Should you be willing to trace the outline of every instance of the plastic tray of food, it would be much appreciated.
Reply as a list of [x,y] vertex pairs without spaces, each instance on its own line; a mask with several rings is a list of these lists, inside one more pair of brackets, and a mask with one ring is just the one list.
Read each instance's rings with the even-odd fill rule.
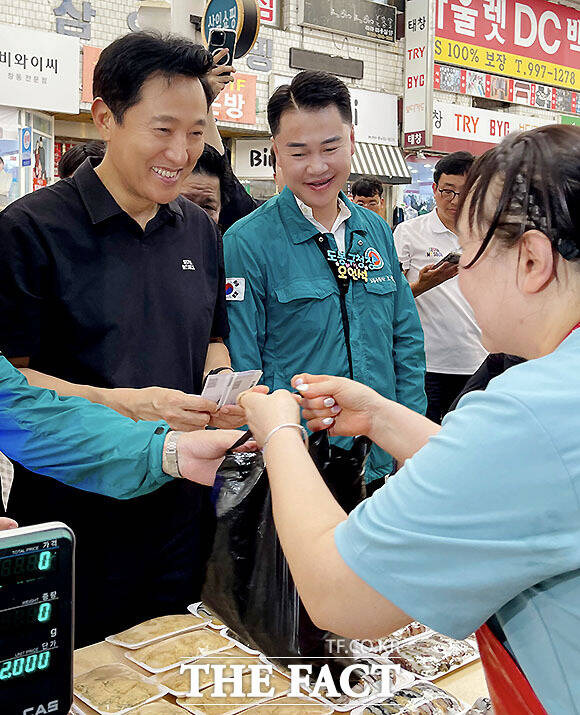
[[392,662],[413,673],[422,679],[429,680],[436,680],[480,658],[476,642],[470,639],[462,640],[456,640],[435,632],[431,632],[403,642],[393,649],[383,654],[374,654],[373,658]]
[[246,715],[330,715],[333,711],[332,707],[306,696],[284,696],[276,699],[267,701],[259,705],[254,706],[245,711]]
[[175,668],[183,663],[190,662],[206,656],[215,654],[233,647],[232,642],[215,631],[208,628],[203,628],[172,637],[152,644],[137,650],[125,652],[125,657],[151,673],[160,673]]
[[115,645],[130,649],[137,649],[174,635],[204,627],[210,623],[210,619],[189,614],[163,616],[151,619],[119,633],[106,637],[105,640]]
[[351,641],[351,649],[354,655],[372,656],[376,654],[387,653],[402,643],[412,638],[434,633],[433,630],[414,620],[406,626],[396,631],[385,637],[375,640],[355,640]]
[[468,706],[457,698],[429,681],[417,681],[411,685],[395,692],[386,698],[365,705],[354,710],[352,715],[463,715]]
[[171,703],[166,700],[158,700],[130,711],[130,715],[185,715],[184,710],[178,706]]
[[140,674],[128,666],[121,663],[100,666],[79,676],[74,679],[74,694],[84,703],[102,715],[122,715],[138,706],[148,703],[162,697],[167,693],[167,689],[154,682],[149,678]]
[[[255,705],[261,704],[272,699],[272,695],[278,697],[287,694],[290,688],[290,680],[274,673],[269,680],[269,687],[275,689],[272,694],[259,697],[241,697],[233,695],[234,685],[227,682],[223,684],[223,690],[227,695],[216,697],[213,686],[200,691],[200,697],[189,697],[176,699],[179,705],[195,715],[232,715],[247,710]],[[244,674],[241,679],[244,694],[250,692],[252,687],[252,679],[250,674]]]
[[202,602],[201,601],[190,605],[186,608],[190,613],[197,617],[205,619],[206,618],[210,619],[209,627],[219,630],[223,629],[226,625],[213,611]]

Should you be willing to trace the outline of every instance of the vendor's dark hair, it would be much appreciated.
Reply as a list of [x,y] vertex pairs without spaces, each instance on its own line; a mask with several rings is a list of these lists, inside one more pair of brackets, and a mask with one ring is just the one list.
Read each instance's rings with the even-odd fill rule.
[[155,32],[130,33],[115,40],[103,50],[96,65],[93,78],[93,96],[101,98],[113,113],[118,124],[122,122],[125,112],[140,101],[142,87],[146,80],[155,75],[161,75],[169,81],[176,76],[185,76],[199,79],[203,87],[209,107],[213,99],[212,92],[206,77],[213,64],[212,56],[207,50],[185,38],[173,35],[164,36]]
[[433,177],[434,183],[438,185],[440,178],[442,174],[451,175],[465,175],[471,168],[475,160],[474,155],[466,151],[456,151],[440,159],[435,165]]
[[321,71],[303,71],[294,77],[291,83],[280,86],[270,98],[267,109],[268,119],[272,135],[276,136],[279,130],[281,117],[285,111],[294,109],[319,110],[332,105],[336,106],[343,121],[348,124],[352,124],[352,111],[349,90],[342,80],[329,73]]
[[[509,136],[498,145],[478,158],[469,173],[458,205],[457,217],[463,212],[468,197],[468,224],[470,228],[486,228],[486,234],[478,251],[467,267],[471,267],[482,255],[493,237],[510,245],[517,241],[528,230],[538,229],[549,238],[554,248],[568,261],[580,257],[580,127],[569,125],[549,125]],[[493,214],[489,216],[489,194],[500,193]]]
[[378,194],[381,198],[383,194],[383,186],[379,180],[370,176],[365,176],[355,180],[351,186],[351,194],[353,197],[358,196],[371,197]]
[[106,147],[105,142],[98,140],[88,142],[79,143],[64,152],[58,164],[58,171],[60,178],[67,178],[73,175],[77,168],[89,157],[95,157],[101,161],[105,155]]

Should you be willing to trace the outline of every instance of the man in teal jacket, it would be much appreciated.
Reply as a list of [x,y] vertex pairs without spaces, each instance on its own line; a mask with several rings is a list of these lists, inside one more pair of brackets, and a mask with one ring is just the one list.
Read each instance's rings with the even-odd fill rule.
[[[354,145],[349,91],[339,79],[322,72],[302,72],[288,85],[281,86],[270,99],[268,113],[277,163],[282,169],[286,185],[283,192],[231,227],[224,236],[231,357],[236,370],[261,368],[264,373],[263,381],[272,389],[289,388],[292,376],[298,372],[322,373],[349,376],[422,414],[427,406],[424,389],[425,362],[422,330],[410,287],[401,272],[389,226],[375,214],[350,202],[340,190],[348,178]],[[367,483],[385,476],[392,469],[392,458],[374,445],[367,466]]]
[[[179,475],[209,485],[226,451],[241,434],[233,430],[196,431],[188,433],[173,432],[165,422],[133,421],[104,406],[76,397],[59,397],[54,391],[30,386],[22,374],[0,355],[0,450],[12,459],[31,469],[83,490],[121,499],[136,497],[153,491]],[[171,459],[171,446],[175,438],[175,459]]]

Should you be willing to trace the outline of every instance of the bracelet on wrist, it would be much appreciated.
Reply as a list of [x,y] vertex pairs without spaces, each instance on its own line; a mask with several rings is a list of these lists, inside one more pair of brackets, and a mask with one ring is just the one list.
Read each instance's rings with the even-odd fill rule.
[[[306,449],[308,449],[308,433],[304,426],[300,424],[294,423],[284,423],[274,428],[269,432],[264,440],[262,448],[262,452],[264,453],[269,441],[272,437],[275,434],[279,431],[286,428],[290,428],[298,430],[301,434]],[[266,467],[266,460],[264,454],[264,464]]]
[[183,478],[179,468],[177,448],[177,441],[182,432],[170,430],[166,436],[163,448],[162,465],[163,472],[174,478]]

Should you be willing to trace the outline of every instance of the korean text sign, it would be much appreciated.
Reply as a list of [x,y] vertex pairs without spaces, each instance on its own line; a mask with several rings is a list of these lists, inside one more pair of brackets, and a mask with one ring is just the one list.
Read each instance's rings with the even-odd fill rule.
[[432,0],[407,0],[405,19],[405,84],[403,108],[404,147],[422,147],[429,146],[431,142],[431,127],[433,72],[432,41]]
[[580,12],[572,8],[541,0],[526,0],[522,2],[511,0],[437,0],[435,55],[436,61],[572,89],[580,89]]
[[237,72],[233,79],[219,95],[212,106],[214,116],[219,121],[240,123],[254,125],[256,121],[256,76]]
[[79,39],[50,32],[35,31],[14,26],[0,25],[0,104],[15,107],[21,107],[78,114],[79,108],[79,70],[80,48]]

